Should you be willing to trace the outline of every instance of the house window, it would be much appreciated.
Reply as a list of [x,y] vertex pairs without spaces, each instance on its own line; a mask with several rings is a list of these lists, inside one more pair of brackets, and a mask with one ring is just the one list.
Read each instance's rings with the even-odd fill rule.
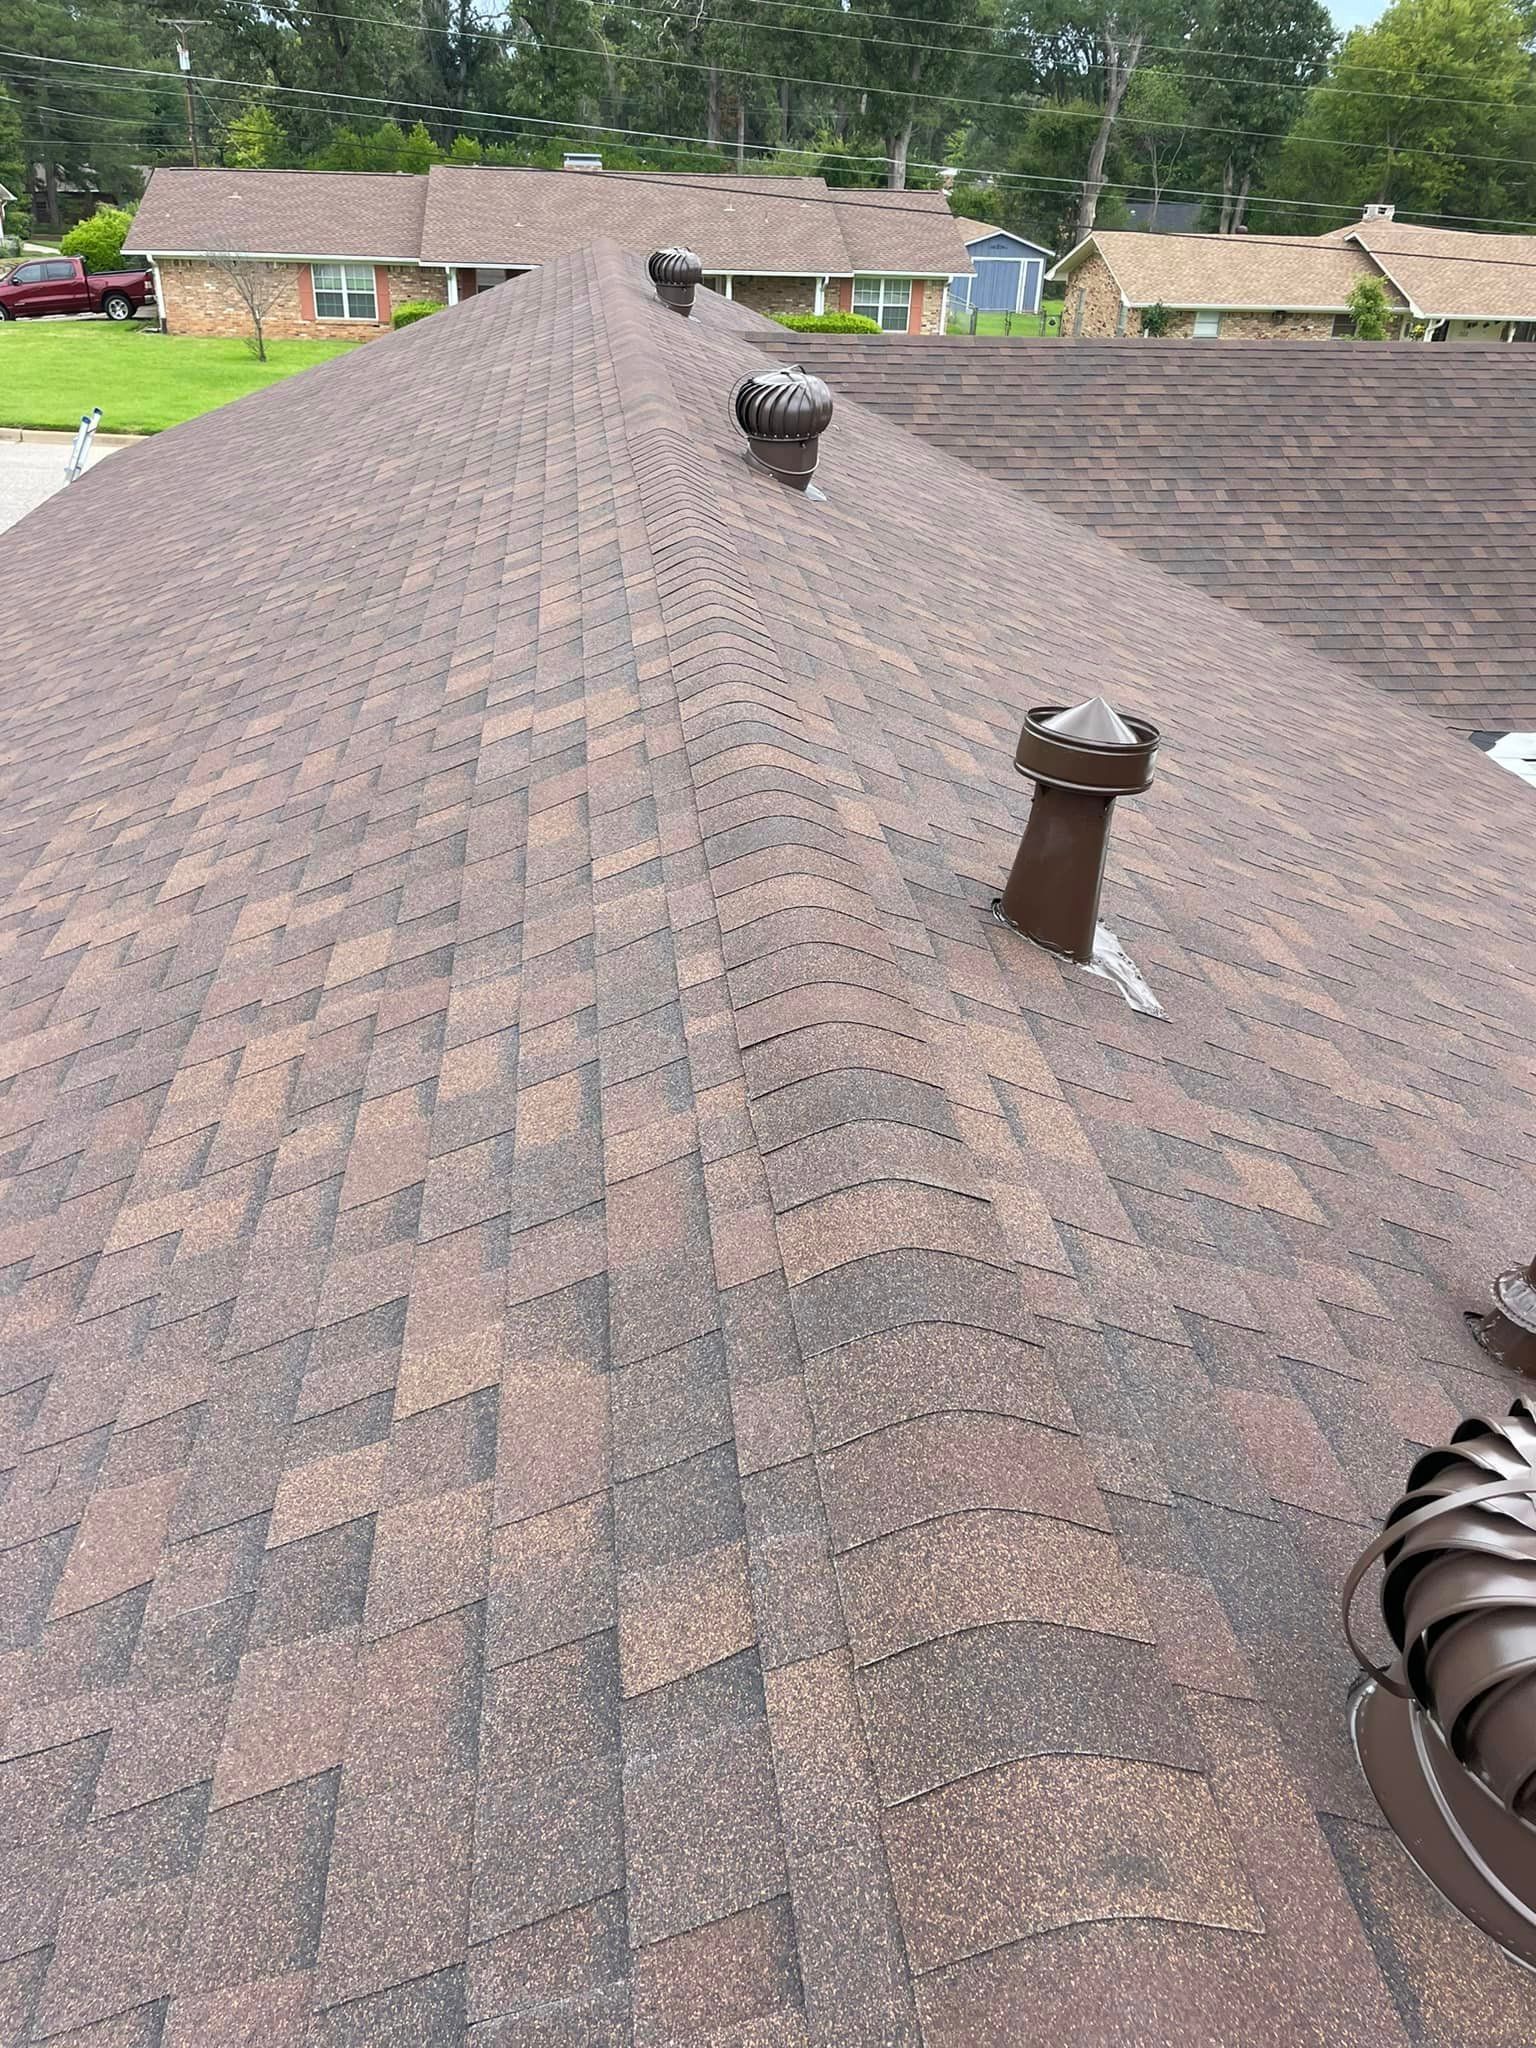
[[371,266],[355,264],[315,264],[311,266],[315,313],[317,319],[346,319],[374,322],[378,318],[374,273]]
[[1193,334],[1195,338],[1214,338],[1219,336],[1221,329],[1221,314],[1217,311],[1197,311],[1194,315]]
[[886,331],[906,332],[909,324],[911,285],[910,279],[865,277],[853,280],[852,309],[853,313],[875,320]]

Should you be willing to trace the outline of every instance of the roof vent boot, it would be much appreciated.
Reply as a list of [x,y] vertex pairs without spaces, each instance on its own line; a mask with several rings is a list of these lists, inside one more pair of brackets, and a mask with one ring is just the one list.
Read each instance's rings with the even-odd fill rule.
[[1491,1285],[1493,1309],[1483,1315],[1467,1311],[1467,1323],[1478,1344],[1501,1364],[1528,1377],[1536,1378],[1536,1259],[1525,1269],[1513,1269],[1498,1276]]
[[[1456,1427],[1449,1446],[1422,1454],[1411,1470],[1408,1489],[1345,1581],[1343,1604],[1344,1633],[1366,1675],[1352,1693],[1351,1714],[1357,1755],[1381,1810],[1419,1868],[1447,1899],[1518,1961],[1536,1967],[1536,1457],[1536,1407],[1522,1397],[1501,1422],[1470,1418]],[[1381,1610],[1396,1656],[1386,1668],[1375,1666],[1356,1640],[1349,1617],[1354,1594],[1375,1559],[1382,1558]]]
[[820,437],[830,423],[833,411],[833,396],[825,383],[798,365],[756,373],[740,381],[733,394],[734,420],[747,440],[752,459],[786,485],[816,496],[811,483],[818,462]]
[[1085,965],[1092,961],[1112,811],[1117,796],[1138,794],[1149,787],[1160,732],[1146,720],[1121,718],[1101,696],[1073,708],[1043,707],[1027,713],[1016,751],[1015,768],[1035,779],[1036,788],[1026,828],[998,908],[1003,919],[1035,942]]
[[647,262],[648,273],[662,302],[686,317],[690,316],[694,303],[696,290],[703,277],[702,261],[694,252],[682,247],[669,247],[653,251]]

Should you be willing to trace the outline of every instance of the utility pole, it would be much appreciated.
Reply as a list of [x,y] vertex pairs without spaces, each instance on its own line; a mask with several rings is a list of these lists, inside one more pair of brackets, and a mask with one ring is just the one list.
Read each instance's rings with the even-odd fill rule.
[[162,18],[160,23],[176,33],[178,67],[183,77],[186,99],[188,138],[192,167],[199,167],[199,159],[192,59],[189,40],[192,28],[197,25],[190,21]]

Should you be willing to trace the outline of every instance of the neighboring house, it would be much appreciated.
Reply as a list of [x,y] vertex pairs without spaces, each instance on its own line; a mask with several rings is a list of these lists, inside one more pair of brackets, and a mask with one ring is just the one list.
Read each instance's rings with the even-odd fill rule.
[[704,259],[710,285],[751,309],[767,312],[857,311],[875,317],[886,330],[942,332],[951,277],[967,270],[965,246],[942,193],[829,189],[820,178],[607,173],[587,168],[553,171],[442,165],[424,175],[160,168],[152,174],[125,248],[152,261],[159,276],[164,323],[171,333],[241,333],[247,325],[237,292],[208,258],[223,252],[282,266],[285,287],[266,324],[269,336],[368,336],[389,325],[393,307],[411,298],[458,302],[606,234],[639,253],[669,243],[686,243]]
[[1158,305],[1171,316],[1169,335],[1202,338],[1318,339],[1352,332],[1348,295],[1363,278],[1383,282],[1395,334],[1437,341],[1536,342],[1536,236],[1485,235],[1395,223],[1391,206],[1369,207],[1363,220],[1319,237],[1095,232],[1064,256],[1050,274],[1065,290],[1063,333],[1076,339],[1142,334],[1147,310]]
[[[1490,1276],[1531,1252],[1536,849],[1515,784],[1411,708],[842,398],[810,501],[751,466],[729,411],[765,330],[707,293],[687,321],[658,304],[639,260],[609,242],[113,457],[8,534],[0,711],[5,1037],[2,1541],[7,2041],[87,2048],[1043,2048],[1509,2048],[1536,2040],[1536,1980],[1442,1902],[1380,1820],[1353,1755],[1336,1589],[1427,1446],[1521,1390],[1467,1335]],[[1013,755],[1025,711],[1106,693],[1164,733],[1151,790],[1116,807],[1103,909],[1167,1009],[1160,1022],[992,916],[1032,800]]]
[[1108,341],[1067,349],[1044,342],[856,342],[830,335],[782,336],[763,343],[822,374],[837,392],[874,407],[939,447],[1240,610],[1260,618],[1464,735],[1536,732],[1536,582],[1531,573],[1531,534],[1536,531],[1536,383],[1522,351],[1501,348],[1450,352],[1404,343],[1274,350],[1256,341],[1219,349],[1173,343],[1128,351]]
[[16,201],[17,195],[4,185],[0,183],[0,239],[5,236],[5,208]]
[[957,311],[985,313],[1040,313],[1044,273],[1054,259],[1054,252],[1015,233],[987,223],[956,216],[972,265],[972,275],[962,274],[950,279],[951,305]]
[[[1168,334],[1176,338],[1323,339],[1349,330],[1348,295],[1360,281],[1380,274],[1362,249],[1317,238],[1195,234],[1154,234],[1133,230],[1096,231],[1061,259],[1049,275],[1065,289],[1061,333],[1068,338],[1096,339],[1141,334],[1146,311],[1158,305],[1169,315]],[[1397,314],[1407,315],[1406,299],[1389,287],[1388,302]]]

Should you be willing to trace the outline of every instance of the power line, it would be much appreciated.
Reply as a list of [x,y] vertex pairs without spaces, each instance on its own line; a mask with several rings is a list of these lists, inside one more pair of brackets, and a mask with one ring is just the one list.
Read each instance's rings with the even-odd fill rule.
[[[703,137],[622,128],[600,123],[571,122],[477,111],[459,114],[432,103],[406,101],[393,96],[342,93],[318,88],[294,87],[209,76],[200,82],[258,96],[277,94],[428,114],[440,121],[491,123],[497,128],[536,129],[555,134],[584,133],[718,150],[719,145]],[[149,67],[111,66],[2,50],[0,56],[157,81],[159,86],[76,81],[91,91],[150,94],[175,81],[175,75]],[[984,166],[956,166],[911,159],[913,169],[954,172],[957,177],[992,178],[1018,185],[1076,191],[1082,179],[997,170]],[[1260,198],[1253,203],[1287,210],[1358,217],[1357,208],[1339,203]],[[1526,229],[1536,224],[1508,218],[1421,212],[1419,217],[1463,226]],[[1220,200],[1224,195],[1215,189],[1160,186],[1161,196]],[[826,198],[764,191],[758,196],[802,204],[840,204],[831,193]],[[848,152],[849,163],[884,164],[885,156]],[[1153,189],[1143,181],[1113,181],[1116,189],[1134,193]],[[933,216],[933,209],[887,205],[884,210]],[[1503,260],[1494,258],[1440,256],[1435,260],[1483,262]],[[779,153],[769,144],[747,144],[760,157]],[[293,111],[321,117],[325,110],[302,106]],[[643,181],[643,171],[615,174]],[[532,166],[506,166],[510,169],[537,169]]]
[[[1004,62],[1025,63],[1033,61],[1028,52],[980,48],[959,44],[911,43],[892,38],[778,23],[769,25],[773,33],[904,50],[920,47],[931,54],[994,58]],[[578,46],[558,46],[494,30],[470,27],[462,30],[437,27],[424,22],[414,24],[382,17],[309,7],[304,8],[308,17],[355,21],[414,38],[421,36],[489,41],[519,49],[529,46],[567,49]],[[1299,92],[1392,100],[1396,102],[1425,100],[1435,104],[1495,112],[1512,111],[1506,102],[1465,99],[1413,91],[1339,86],[1300,80],[1287,80],[1274,82]],[[676,9],[644,4],[644,0],[623,0],[623,13],[668,21],[679,20]],[[1237,56],[1246,60],[1258,54],[1202,49],[1194,45],[1145,46],[1167,51],[1178,48],[1185,57]],[[748,4],[792,5],[799,11],[832,13],[845,20],[866,10],[816,7],[801,9],[798,0],[748,0]],[[1185,69],[1181,76],[1197,82],[1221,84],[1261,84],[1265,81],[1246,79],[1233,80],[1222,75]],[[741,72],[731,65],[718,67],[731,76],[773,77],[777,74]],[[996,36],[1008,31],[978,23],[977,32]],[[1046,95],[1034,94],[1034,99],[1043,107],[1055,105]],[[829,82],[809,80],[802,82],[824,86]],[[1262,61],[1278,64],[1287,60],[1267,58]],[[849,85],[846,90],[878,89]],[[876,15],[875,19],[914,19]],[[617,53],[621,60],[629,54],[620,47]],[[219,26],[211,19],[200,25]]]
[[[959,93],[935,93],[865,82],[802,78],[799,83],[832,92],[872,94],[916,103],[1010,112],[1049,110],[1062,118],[1101,121],[1100,109],[1060,106],[1037,94],[1022,96],[1020,101],[991,99]],[[715,65],[679,57],[651,56],[627,50],[618,53],[622,62],[703,74],[724,69],[733,78],[780,84],[781,73]],[[1202,134],[1279,143],[1285,142],[1289,131],[1270,131],[1218,123],[1142,120],[1141,126],[1179,134]],[[356,12],[306,7],[307,16],[378,26],[396,33],[418,34],[414,26]],[[1454,160],[1530,170],[1528,159],[1457,150]],[[1314,146],[1373,154],[1382,146],[1378,142],[1311,137]],[[603,53],[591,47],[536,40],[537,49],[601,61]],[[515,36],[489,30],[469,30],[466,34],[518,50],[528,45]],[[1425,158],[1433,162],[1445,161],[1445,154],[1430,147],[1407,145],[1395,150],[1397,158]],[[75,63],[79,60],[39,58],[44,63]],[[448,35],[456,32],[436,30],[429,32]],[[1021,101],[1026,98],[1032,103],[1027,109]]]

